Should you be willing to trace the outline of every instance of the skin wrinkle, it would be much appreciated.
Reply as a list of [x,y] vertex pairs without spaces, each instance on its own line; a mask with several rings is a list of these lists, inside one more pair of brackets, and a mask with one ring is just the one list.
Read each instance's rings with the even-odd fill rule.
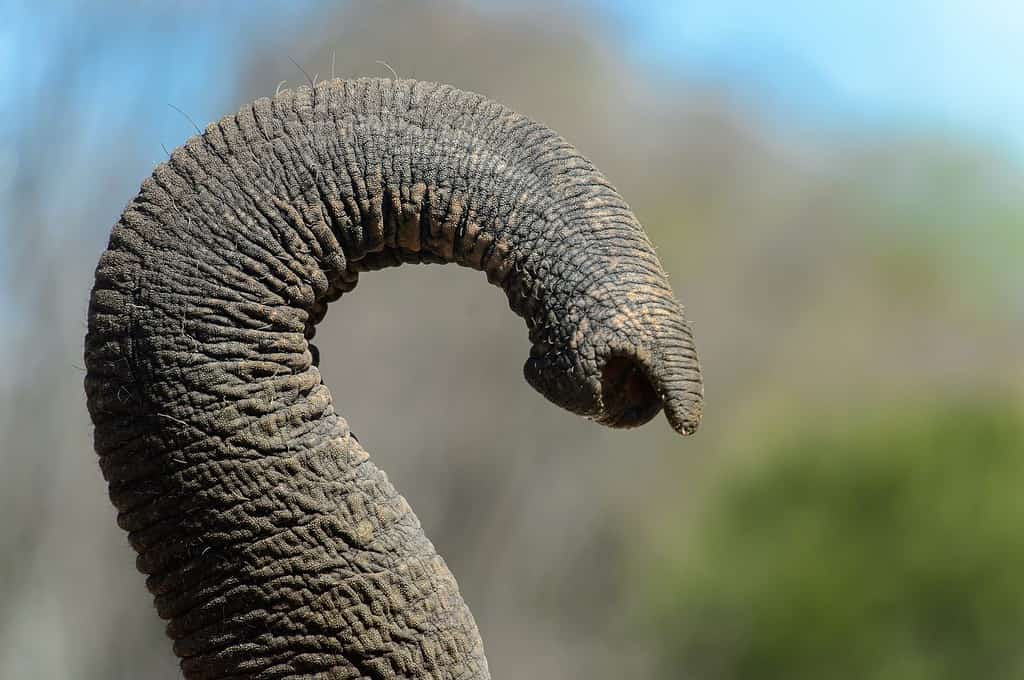
[[648,239],[622,199],[595,167],[555,133],[481,96],[426,82],[370,80],[325,82],[255,102],[213,124],[158,166],[123,214],[97,267],[86,340],[86,390],[100,464],[122,528],[126,529],[187,678],[489,678],[479,634],[454,580],[407,504],[370,460],[334,408],[309,342],[329,303],[355,287],[359,273],[408,262],[454,262],[484,271],[488,280],[505,290],[510,308],[526,320],[533,348],[523,371],[530,383],[554,403],[607,424],[634,427],[653,415],[663,403],[675,429],[690,432],[699,416],[699,375],[690,335]]
[[[280,224],[282,220],[278,213],[270,209],[261,198],[240,187],[232,187],[222,186],[223,191],[216,196],[221,204],[230,206],[230,197],[243,193],[249,197],[253,205],[278,234],[284,235],[288,230]],[[261,266],[267,265],[258,255],[262,255],[271,260],[270,267],[278,263],[281,253],[275,253],[267,248],[272,247],[271,243],[261,243],[255,240],[248,240],[247,244],[250,249],[250,253],[246,253],[247,259],[242,263],[256,270]],[[286,270],[277,270],[292,278],[292,286],[300,284],[303,279],[303,271]],[[240,223],[246,222],[248,215],[237,207],[231,207]],[[289,287],[280,276],[276,278],[284,285],[274,291],[277,295],[286,293]],[[258,230],[241,230],[245,238],[251,235],[259,236]],[[208,181],[217,182],[216,173],[211,173]],[[290,251],[293,258],[297,255],[294,251]],[[275,208],[281,208],[279,204],[275,203]],[[250,222],[246,227],[252,227]],[[227,240],[226,245],[232,242]]]

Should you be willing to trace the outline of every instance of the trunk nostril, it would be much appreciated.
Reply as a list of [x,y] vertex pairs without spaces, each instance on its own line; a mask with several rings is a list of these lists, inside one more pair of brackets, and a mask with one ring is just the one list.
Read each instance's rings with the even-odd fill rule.
[[616,427],[634,427],[644,424],[656,415],[662,406],[661,398],[648,376],[642,364],[633,357],[626,355],[613,355],[607,359],[602,369],[601,381],[603,412],[601,420],[607,424]]
[[548,344],[544,342],[538,342],[531,345],[530,353],[530,357],[535,358],[539,358],[544,356],[551,351],[552,347]]

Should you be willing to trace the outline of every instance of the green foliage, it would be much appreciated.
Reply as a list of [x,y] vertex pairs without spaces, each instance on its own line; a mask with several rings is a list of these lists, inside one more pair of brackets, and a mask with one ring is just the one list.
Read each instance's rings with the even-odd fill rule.
[[819,424],[758,457],[753,469],[724,483],[684,548],[658,560],[651,583],[652,616],[665,676],[685,678],[917,680],[1024,677],[1024,421],[1006,405],[956,406],[907,413],[901,410],[848,427],[828,429]]

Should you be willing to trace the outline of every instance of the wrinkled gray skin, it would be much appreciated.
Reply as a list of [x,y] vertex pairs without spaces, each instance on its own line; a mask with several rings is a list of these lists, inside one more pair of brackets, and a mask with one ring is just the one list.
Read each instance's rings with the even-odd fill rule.
[[698,426],[702,383],[689,331],[648,238],[620,196],[591,164],[554,132],[481,96],[434,83],[369,79],[328,82],[262,99],[206,128],[157,168],[119,219],[95,273],[85,345],[86,389],[99,460],[117,510],[188,678],[489,678],[479,633],[447,567],[425,535],[409,506],[371,461],[334,409],[310,340],[329,303],[354,288],[359,273],[407,262],[453,262],[485,271],[489,281],[505,289],[511,309],[526,320],[533,348],[524,369],[527,380],[553,403],[610,426],[635,427],[664,409],[674,430],[687,435]]

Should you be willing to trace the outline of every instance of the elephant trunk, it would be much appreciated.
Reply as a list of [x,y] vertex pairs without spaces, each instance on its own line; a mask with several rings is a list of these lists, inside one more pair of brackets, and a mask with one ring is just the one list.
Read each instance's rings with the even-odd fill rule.
[[335,411],[310,342],[329,302],[354,288],[360,272],[408,262],[453,262],[479,269],[506,291],[511,308],[526,319],[532,348],[524,370],[528,381],[552,402],[611,426],[638,426],[664,407],[674,429],[690,434],[699,422],[701,383],[690,334],[650,243],[624,202],[598,171],[555,133],[480,96],[427,82],[367,80],[329,82],[263,99],[211,125],[159,166],[121,216],[97,268],[85,347],[87,397],[100,463],[117,509],[188,677],[487,678],[480,635],[448,569],[424,534],[409,506],[371,461]]

